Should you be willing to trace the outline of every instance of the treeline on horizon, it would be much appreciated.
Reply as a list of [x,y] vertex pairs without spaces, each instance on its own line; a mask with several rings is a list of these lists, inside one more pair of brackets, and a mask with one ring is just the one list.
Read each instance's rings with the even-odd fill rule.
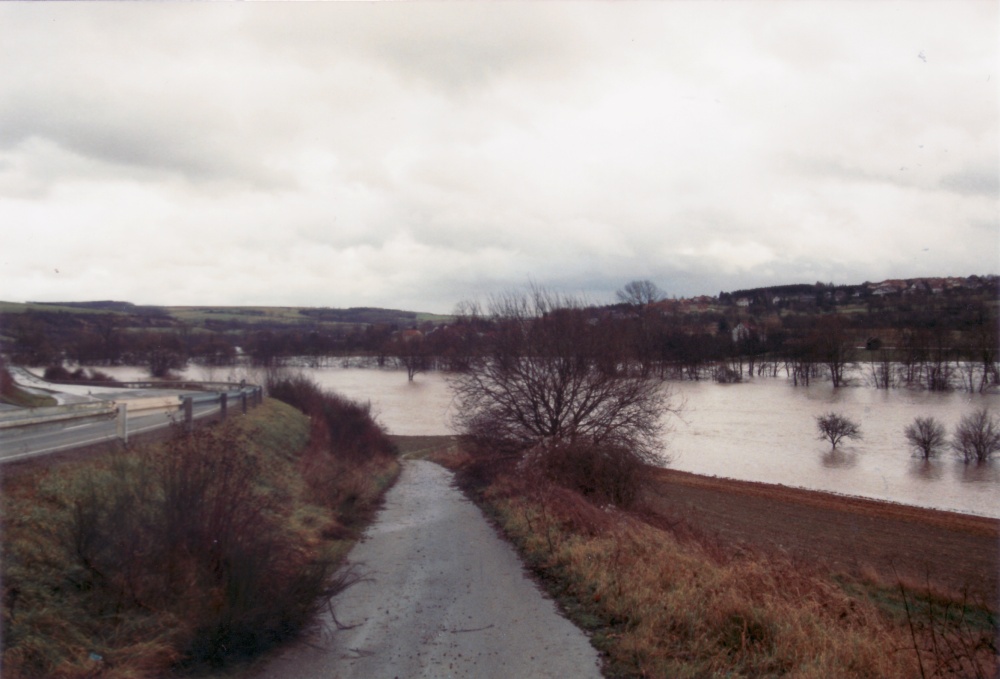
[[[849,378],[851,364],[864,363],[866,381],[879,388],[903,386],[941,390],[957,388],[980,392],[1000,385],[998,362],[998,276],[993,275],[962,278],[922,278],[856,285],[804,284],[742,290],[688,299],[670,299],[663,295],[602,306],[577,304],[569,311],[587,317],[586,332],[601,336],[601,350],[616,369],[640,370],[663,379],[738,381],[746,376],[783,375],[800,385],[821,377],[840,387]],[[53,367],[68,362],[89,366],[142,365],[154,376],[167,376],[190,361],[210,366],[252,365],[270,367],[296,360],[319,366],[329,357],[364,357],[377,366],[402,365],[413,375],[428,370],[464,371],[471,357],[490,353],[498,321],[480,313],[428,319],[413,312],[377,309],[277,308],[135,306],[126,302],[100,301],[58,304],[6,305],[0,307],[0,351],[16,364]]]

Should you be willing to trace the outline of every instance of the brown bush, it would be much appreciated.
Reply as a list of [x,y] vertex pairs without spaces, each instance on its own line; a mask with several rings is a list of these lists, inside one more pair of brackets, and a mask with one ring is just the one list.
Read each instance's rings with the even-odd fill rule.
[[579,492],[589,499],[601,503],[609,503],[622,507],[631,507],[641,493],[646,465],[628,450],[615,446],[602,446],[591,444],[556,444],[539,451],[540,460],[539,464],[548,479],[555,483]]
[[94,369],[87,369],[79,367],[72,372],[60,364],[48,366],[45,370],[43,376],[45,380],[53,382],[92,382],[114,384],[118,381],[111,376],[101,371]]
[[315,382],[302,375],[274,375],[269,378],[267,388],[270,395],[297,408],[314,419],[319,418],[326,426],[325,438],[330,453],[336,457],[357,462],[379,456],[395,456],[395,449],[385,432],[372,417],[370,403],[360,403],[321,389]]
[[[318,608],[353,579],[351,571],[333,571],[349,546],[343,539],[357,534],[357,522],[372,508],[399,468],[394,459],[355,451],[360,463],[333,454],[326,419],[305,417],[271,398],[245,418],[179,437],[156,448],[125,450],[3,480],[3,677],[171,677],[177,669],[220,665],[230,659],[259,653],[311,623]],[[311,420],[315,440],[307,445]]]
[[119,457],[107,470],[86,475],[71,489],[73,510],[66,531],[77,573],[77,586],[91,593],[88,599],[97,614],[114,617],[130,610],[173,611],[178,619],[177,645],[184,665],[217,665],[228,657],[254,654],[295,633],[311,619],[329,589],[333,562],[302,547],[280,519],[283,513],[281,494],[258,483],[260,461],[248,446],[247,435],[229,425],[175,438],[166,447],[131,460]]

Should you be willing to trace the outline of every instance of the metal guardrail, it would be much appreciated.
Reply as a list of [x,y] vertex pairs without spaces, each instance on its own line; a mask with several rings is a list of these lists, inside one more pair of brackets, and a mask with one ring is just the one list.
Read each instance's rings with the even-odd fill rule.
[[[67,427],[71,422],[101,419],[115,421],[114,433],[95,438],[85,435],[83,440],[61,444],[37,452],[0,458],[0,463],[34,454],[43,454],[89,445],[97,442],[119,439],[127,443],[130,432],[129,417],[137,413],[146,414],[162,411],[167,415],[180,414],[183,418],[178,420],[189,430],[193,428],[194,420],[218,414],[225,420],[230,413],[231,406],[238,406],[242,414],[263,402],[263,388],[259,386],[217,382],[200,383],[188,382],[133,382],[98,385],[125,389],[179,389],[181,385],[196,393],[161,396],[140,396],[132,398],[5,411],[0,411],[0,432],[18,429],[44,428],[53,424]],[[168,427],[175,419],[166,417],[162,423],[144,426],[141,431]],[[207,404],[218,404],[217,408],[203,408]],[[196,412],[195,405],[203,407]],[[79,381],[67,384],[80,385]]]
[[91,402],[59,406],[43,407],[0,411],[0,429],[75,419],[93,417],[103,415],[110,415],[116,411],[117,405],[113,402]]

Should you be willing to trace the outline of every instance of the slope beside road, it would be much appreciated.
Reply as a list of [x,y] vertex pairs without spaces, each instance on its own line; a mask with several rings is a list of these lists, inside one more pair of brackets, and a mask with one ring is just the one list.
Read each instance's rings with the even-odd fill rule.
[[351,565],[363,579],[332,599],[333,617],[326,616],[319,631],[253,672],[254,679],[307,679],[393,677],[539,677],[600,677],[598,655],[582,632],[558,613],[552,601],[543,597],[535,583],[529,579],[513,549],[496,534],[477,508],[451,485],[451,474],[432,462],[413,460],[405,462],[399,482],[387,495],[385,507],[348,558]]

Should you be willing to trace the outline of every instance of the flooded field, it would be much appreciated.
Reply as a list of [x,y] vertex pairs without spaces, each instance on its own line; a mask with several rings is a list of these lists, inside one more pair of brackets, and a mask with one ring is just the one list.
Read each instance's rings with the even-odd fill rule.
[[[788,485],[1000,518],[1000,458],[982,466],[964,464],[948,454],[927,464],[910,456],[902,430],[917,416],[934,416],[951,432],[962,416],[982,407],[1000,414],[1000,396],[959,392],[943,393],[901,390],[882,391],[860,386],[834,390],[827,382],[796,388],[780,377],[724,386],[709,382],[669,382],[664,385],[684,407],[680,417],[670,417],[666,443],[671,467],[699,474]],[[418,374],[411,384],[404,371],[332,367],[303,370],[318,383],[354,399],[371,402],[379,421],[393,434],[428,435],[452,433],[449,424],[453,398],[444,376],[439,373]],[[814,417],[833,409],[860,423],[863,440],[847,441],[831,453],[829,443],[818,440]],[[186,376],[226,379],[224,368],[205,376],[199,368],[191,367]],[[104,369],[123,378],[139,377],[142,371],[134,368]]]

